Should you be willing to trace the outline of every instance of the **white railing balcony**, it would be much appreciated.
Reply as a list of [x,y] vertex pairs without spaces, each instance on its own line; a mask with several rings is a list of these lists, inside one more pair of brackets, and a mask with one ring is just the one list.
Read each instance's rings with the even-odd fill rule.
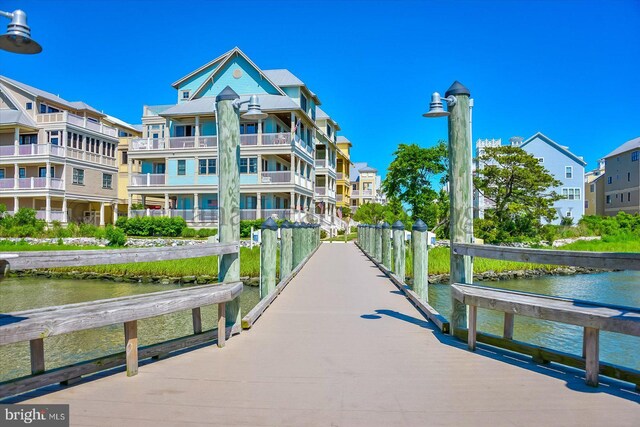
[[50,188],[52,189],[63,190],[64,188],[64,180],[59,178],[51,178],[50,181]]
[[55,123],[67,123],[107,135],[113,137],[117,137],[117,129],[106,125],[100,122],[96,122],[87,118],[66,112],[59,112],[53,113],[36,114],[36,122],[40,124]]
[[66,156],[70,158],[96,163],[108,166],[116,166],[116,159],[112,157],[105,156],[97,153],[94,153],[83,150],[67,147],[57,147],[66,150]]
[[241,134],[240,137],[240,145],[245,146],[254,146],[258,145],[258,134]]
[[336,201],[338,202],[342,202],[344,199],[344,195],[342,194],[337,194],[336,197]]
[[339,180],[340,180],[344,178],[344,174],[342,173],[337,173],[336,175],[336,179]]
[[279,219],[290,219],[291,215],[291,211],[288,209],[262,209],[261,212],[261,218],[264,219],[270,218]]
[[324,187],[316,187],[315,190],[315,194],[318,195],[322,196],[326,195],[326,188]]
[[14,145],[3,145],[5,146],[0,146],[0,156],[14,156],[15,154],[16,149]]
[[362,191],[362,196],[367,197],[372,197],[374,194],[373,190],[368,190],[366,189]]
[[52,210],[51,212],[50,210],[50,221],[66,222],[66,216],[64,211],[56,211]]
[[361,190],[352,190],[351,195],[351,197],[359,197],[361,192],[359,191]]
[[0,189],[14,189],[15,181],[13,178],[4,178],[0,179]]
[[328,166],[328,160],[326,159],[316,159],[315,162],[315,167],[318,168],[327,168]]
[[156,186],[165,184],[165,174],[152,174],[149,173],[145,174],[132,174],[131,177],[130,186]]
[[130,151],[149,150],[159,150],[165,148],[165,139],[140,138],[136,138],[131,140],[129,148]]
[[290,183],[291,181],[291,171],[262,171],[261,174],[261,183],[266,184],[271,184],[271,183],[275,184]]
[[262,134],[261,145],[291,145],[291,134],[288,132],[284,133],[272,133]]
[[336,196],[335,190],[331,189],[330,188],[327,192],[327,195],[332,198],[335,198]]
[[240,219],[243,220],[254,220],[258,219],[257,214],[257,210],[255,209],[241,209],[240,212]]
[[151,138],[138,138],[132,139],[129,145],[129,151],[136,151],[150,150],[179,149],[212,148],[217,148],[217,136],[207,135],[202,136],[197,136],[175,137],[155,139]]

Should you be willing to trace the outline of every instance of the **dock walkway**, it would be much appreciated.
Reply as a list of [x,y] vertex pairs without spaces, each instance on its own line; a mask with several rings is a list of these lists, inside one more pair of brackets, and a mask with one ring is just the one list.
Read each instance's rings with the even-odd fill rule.
[[505,353],[482,346],[474,353],[466,351],[466,344],[440,332],[424,320],[417,311],[353,244],[323,244],[300,273],[251,329],[231,339],[223,349],[209,346],[141,366],[138,375],[130,378],[118,373],[33,398],[21,403],[70,403],[72,425],[149,426],[215,425],[282,426],[436,426],[440,425],[545,426],[638,425],[640,418],[639,394],[605,378],[597,389],[584,385],[584,373],[551,365],[535,365],[529,358]]

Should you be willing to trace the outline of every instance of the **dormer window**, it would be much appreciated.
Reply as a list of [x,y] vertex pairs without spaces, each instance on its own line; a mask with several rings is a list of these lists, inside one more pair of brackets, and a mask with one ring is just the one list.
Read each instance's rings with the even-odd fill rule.
[[27,102],[25,105],[26,110],[32,110],[33,106],[32,102]]
[[184,100],[188,100],[190,97],[190,91],[188,90],[183,90],[181,93],[181,99]]
[[307,98],[303,95],[301,93],[300,98],[300,104],[301,108],[305,113],[308,112],[307,107]]

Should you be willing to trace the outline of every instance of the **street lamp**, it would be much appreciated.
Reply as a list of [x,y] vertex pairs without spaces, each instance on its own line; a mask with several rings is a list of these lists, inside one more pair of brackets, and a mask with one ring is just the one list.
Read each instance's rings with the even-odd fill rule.
[[[468,89],[456,80],[446,92],[444,99],[447,103],[448,111],[444,111],[439,93],[435,92],[432,96],[429,112],[422,115],[426,117],[441,117],[448,116],[449,187],[450,201],[450,239],[452,247],[457,243],[473,243],[473,237],[472,162],[470,114],[470,93]],[[451,249],[450,265],[450,282],[471,284],[473,279],[473,271],[471,257],[458,255]],[[452,298],[451,328],[454,335],[456,330],[467,328],[466,306]]]
[[248,102],[248,111],[240,116],[244,119],[249,120],[262,120],[266,118],[268,114],[262,112],[258,96],[253,94],[248,101],[237,102],[233,104],[239,108],[240,105]]
[[0,37],[0,49],[15,53],[26,54],[36,54],[42,52],[42,47],[36,41],[31,38],[31,33],[30,28],[27,24],[27,16],[25,12],[21,10],[16,10],[12,13],[0,11],[0,16],[3,16],[11,20],[7,27],[7,33]]

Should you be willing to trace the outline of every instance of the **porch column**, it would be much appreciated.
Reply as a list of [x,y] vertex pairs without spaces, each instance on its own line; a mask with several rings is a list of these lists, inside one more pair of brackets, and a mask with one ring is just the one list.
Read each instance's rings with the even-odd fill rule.
[[16,162],[14,165],[14,188],[17,189],[19,188],[19,166]]
[[164,205],[165,215],[167,215],[168,217],[169,211],[169,195],[170,194],[166,193],[164,195]]
[[195,116],[195,120],[194,139],[194,146],[197,147],[199,146],[200,126],[200,116]]
[[67,207],[67,201],[66,197],[63,197],[62,204],[62,221],[63,223],[67,223],[68,222]]
[[132,197],[131,193],[128,193],[127,210],[127,218],[131,218],[131,213]]
[[262,193],[258,192],[256,194],[257,201],[256,202],[256,218],[262,218],[261,213],[262,207],[261,198],[261,194]]
[[290,166],[291,174],[291,183],[295,183],[295,175],[297,170],[296,163],[296,158],[294,154],[292,152],[291,157],[291,168]]
[[14,210],[14,216],[17,211],[18,211],[19,207],[19,198],[18,196],[14,196],[14,207],[13,212]]
[[[127,162],[127,170],[128,176],[127,174],[128,180],[128,185],[131,185],[132,177],[132,162],[131,158],[128,157]],[[129,204],[131,204],[130,202]]]
[[19,129],[20,131],[19,127],[15,127],[14,130],[14,145],[15,151],[14,153],[17,157],[19,150]]
[[45,221],[48,223],[52,222],[51,221],[51,198],[49,194],[47,194],[46,197],[45,216]]
[[262,156],[263,155],[259,154],[257,156],[257,168],[258,180],[258,184],[261,184],[262,182]]
[[143,206],[143,209],[146,209],[146,195],[141,195],[141,202]]
[[295,221],[295,194],[294,192],[290,192],[290,207],[291,221]]
[[102,202],[100,204],[100,217],[99,224],[100,226],[104,226],[105,224],[105,204],[106,203]]
[[112,222],[115,227],[118,217],[118,203],[114,203],[113,205],[112,203]]
[[[198,183],[199,174],[200,170],[199,163],[199,158],[197,155],[194,157],[195,163],[195,168],[194,181],[194,185],[197,185]],[[206,165],[207,170],[208,169],[208,165]]]
[[257,145],[262,145],[262,119],[260,119],[258,120],[257,139]]
[[50,188],[51,178],[51,172],[50,174],[51,165],[49,161],[46,162],[45,180],[46,180],[45,184],[45,188]]
[[193,195],[194,199],[194,222],[199,222],[199,195],[198,193],[194,193]]

